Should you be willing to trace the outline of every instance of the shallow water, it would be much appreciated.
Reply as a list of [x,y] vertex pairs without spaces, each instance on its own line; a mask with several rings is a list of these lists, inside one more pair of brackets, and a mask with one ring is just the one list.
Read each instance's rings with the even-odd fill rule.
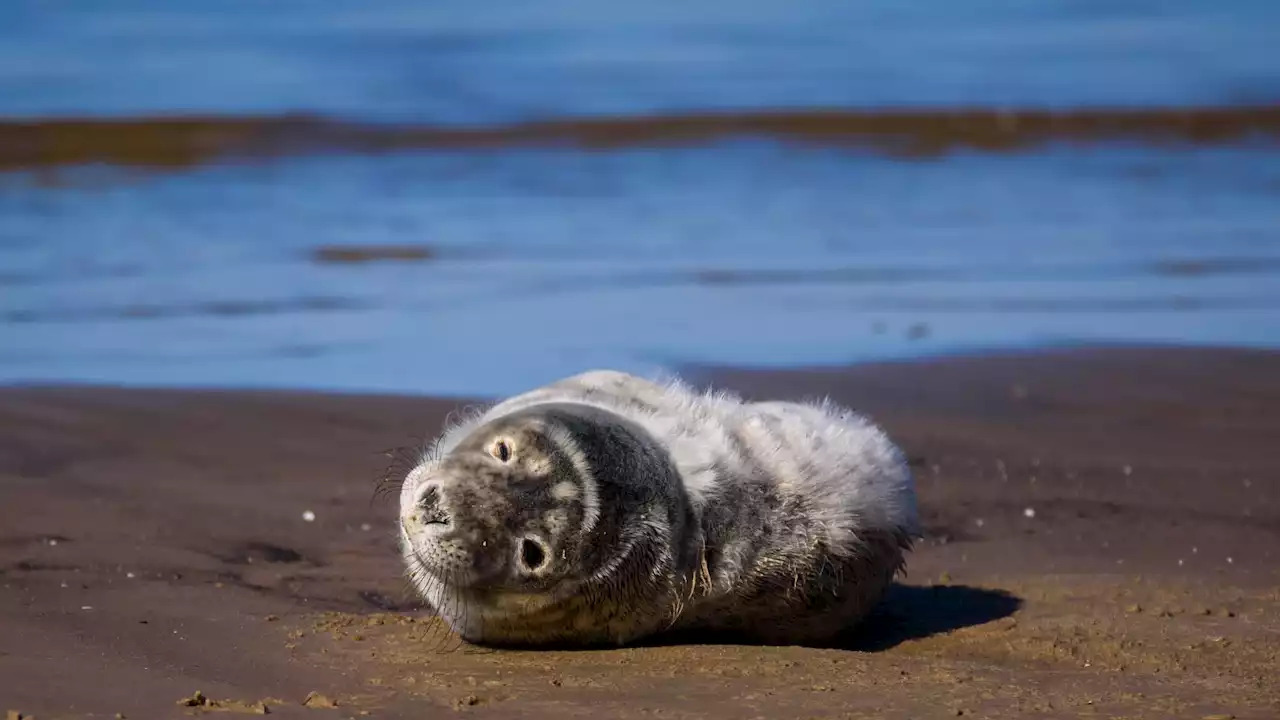
[[[0,174],[0,381],[83,381],[154,385],[230,385],[459,394],[510,392],[593,365],[644,371],[689,362],[772,364],[835,363],[958,351],[1088,342],[1202,343],[1271,346],[1280,342],[1280,152],[1274,142],[1245,139],[1177,146],[1139,141],[1042,145],[1004,154],[958,150],[931,157],[888,156],[830,144],[729,137],[682,146],[510,147],[304,154],[256,162],[208,162],[166,170],[21,168]],[[228,2],[191,7],[132,1],[103,10],[18,2],[0,9],[0,114],[21,117],[306,111],[366,120],[442,124],[507,123],[590,114],[817,107],[1180,105],[1270,101],[1280,94],[1280,7],[1272,3],[979,3],[961,11],[890,3],[728,4],[662,4],[622,9],[568,1],[489,14],[400,2],[375,5]]]

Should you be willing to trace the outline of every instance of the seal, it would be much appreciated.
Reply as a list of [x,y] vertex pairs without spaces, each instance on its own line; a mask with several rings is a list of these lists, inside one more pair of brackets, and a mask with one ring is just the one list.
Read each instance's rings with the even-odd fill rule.
[[723,633],[761,644],[825,644],[859,623],[883,596],[919,535],[914,481],[904,455],[877,424],[832,402],[746,401],[728,392],[697,391],[678,379],[652,380],[612,370],[593,370],[537,388],[449,422],[401,484],[399,526],[402,555],[410,581],[435,612],[468,643],[499,646],[615,646],[635,643],[669,632]]

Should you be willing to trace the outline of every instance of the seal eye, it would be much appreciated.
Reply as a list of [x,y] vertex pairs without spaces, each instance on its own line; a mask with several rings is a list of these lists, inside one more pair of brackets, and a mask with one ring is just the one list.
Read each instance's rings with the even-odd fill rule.
[[509,444],[504,440],[500,440],[493,446],[492,453],[496,458],[505,463],[509,461],[511,457],[511,450]]
[[520,545],[520,562],[527,571],[532,572],[536,571],[543,566],[546,561],[546,552],[539,543],[529,539],[523,539]]

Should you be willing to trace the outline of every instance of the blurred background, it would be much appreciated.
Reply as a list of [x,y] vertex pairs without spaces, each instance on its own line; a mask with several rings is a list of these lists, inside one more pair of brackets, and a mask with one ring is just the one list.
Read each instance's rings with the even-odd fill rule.
[[508,393],[592,366],[644,372],[691,363],[793,366],[1090,343],[1276,345],[1280,332],[1280,7],[1274,0],[974,0],[965,3],[882,0],[472,3],[267,0],[62,2],[9,0],[0,5],[0,382],[45,381],[152,385],[276,387],[462,395]]

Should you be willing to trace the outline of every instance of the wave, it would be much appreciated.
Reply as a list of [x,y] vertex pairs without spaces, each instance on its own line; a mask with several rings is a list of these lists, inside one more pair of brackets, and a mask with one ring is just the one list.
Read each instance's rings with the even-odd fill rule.
[[992,152],[1014,151],[1054,141],[1078,142],[1123,141],[1153,144],[1213,144],[1255,139],[1273,142],[1280,138],[1280,105],[1119,109],[1100,108],[1065,111],[1026,109],[848,110],[800,110],[561,119],[494,126],[445,126],[366,123],[308,114],[253,116],[184,115],[124,118],[59,118],[0,120],[0,172],[98,163],[159,169],[188,167],[223,160],[255,160],[329,152],[380,153],[410,150],[466,150],[529,147],[600,149],[708,143],[742,136],[821,145],[856,147],[898,156],[930,157],[961,149]]

